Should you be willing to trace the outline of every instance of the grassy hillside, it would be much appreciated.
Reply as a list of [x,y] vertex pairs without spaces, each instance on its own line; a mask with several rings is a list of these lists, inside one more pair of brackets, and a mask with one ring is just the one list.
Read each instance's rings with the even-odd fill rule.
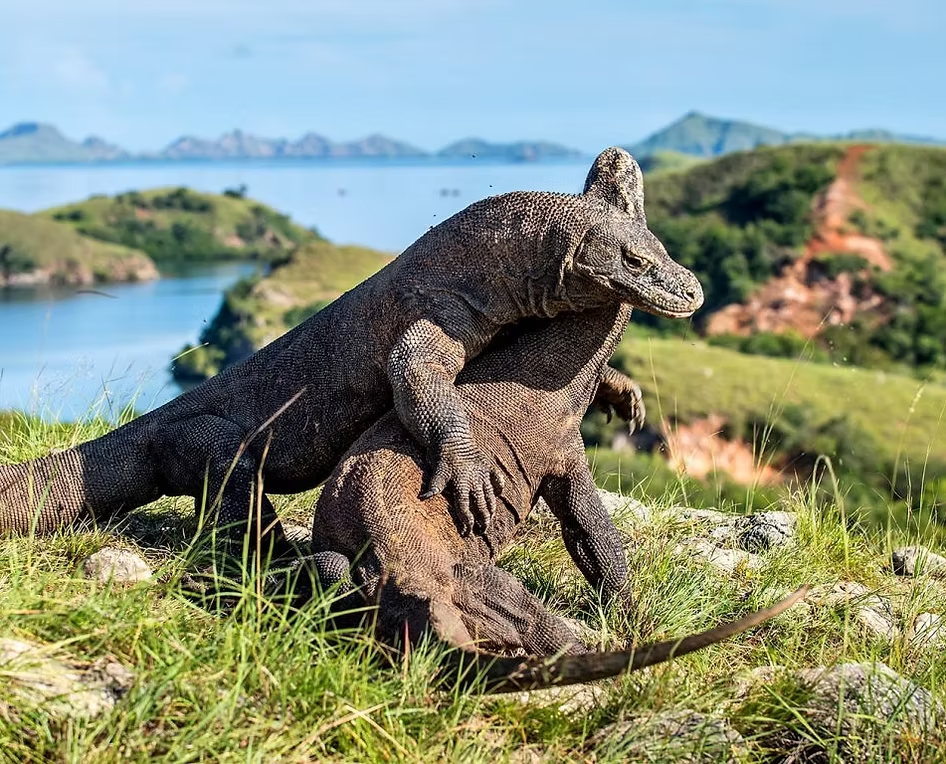
[[[656,762],[729,761],[938,761],[942,751],[942,722],[914,727],[909,720],[920,697],[879,697],[858,707],[854,686],[827,698],[825,712],[813,714],[811,689],[790,676],[796,670],[881,661],[937,702],[946,702],[946,659],[939,643],[913,640],[920,614],[946,614],[946,594],[939,578],[900,579],[888,572],[891,546],[912,538],[869,533],[847,526],[838,507],[813,505],[800,496],[780,507],[797,513],[797,531],[791,544],[751,556],[753,564],[719,569],[689,547],[707,530],[672,513],[668,496],[646,520],[619,509],[614,515],[630,557],[630,581],[637,605],[633,613],[603,610],[565,552],[557,522],[532,517],[501,562],[557,613],[577,620],[588,643],[602,648],[675,637],[748,613],[803,583],[823,587],[805,603],[759,628],[696,654],[633,675],[564,691],[488,697],[476,689],[453,691],[439,646],[427,644],[405,656],[387,654],[371,641],[367,628],[333,633],[326,620],[329,597],[321,596],[295,614],[266,594],[266,579],[256,574],[235,590],[232,612],[204,607],[193,586],[207,562],[207,546],[193,542],[196,530],[191,501],[166,499],[132,514],[115,527],[42,538],[0,538],[0,639],[35,645],[44,657],[69,661],[75,672],[95,671],[116,661],[130,672],[124,692],[89,718],[70,717],[60,702],[40,702],[23,691],[32,678],[15,664],[0,671],[0,749],[3,759],[31,764],[48,761],[424,761],[509,762],[535,761]],[[85,579],[82,562],[92,553],[115,544],[143,555],[156,574],[139,585]],[[12,438],[0,429],[0,463],[19,459],[101,433],[102,424],[56,432],[34,423]],[[878,601],[889,608],[893,634],[885,637],[865,626],[861,605]],[[278,497],[280,514],[306,524],[313,497]],[[839,581],[870,593],[845,602],[826,596]],[[739,733],[736,746],[713,735],[721,726]],[[678,718],[673,734],[655,721]]]
[[122,245],[98,241],[81,235],[67,225],[43,218],[0,209],[0,286],[20,284],[89,284],[97,282],[147,280],[158,276],[152,260],[142,252]]
[[124,192],[113,197],[95,196],[85,201],[53,209],[41,214],[73,226],[76,230],[92,238],[138,248],[146,252],[158,263],[179,260],[207,260],[245,258],[280,259],[299,245],[320,239],[317,233],[295,224],[286,216],[245,196],[245,189],[231,189],[220,195],[198,192],[185,188]]
[[[681,172],[653,176],[646,185],[649,223],[674,257],[699,273],[707,299],[697,318],[697,329],[713,328],[714,315],[732,306],[750,305],[742,314],[751,336],[716,340],[746,351],[796,356],[810,333],[815,332],[821,359],[853,364],[926,371],[946,366],[946,253],[946,149],[913,146],[872,146],[861,148],[835,144],[790,145],[731,155]],[[649,320],[666,331],[679,331],[679,323]],[[775,323],[778,340],[765,330],[766,321]],[[830,316],[836,309],[851,313],[842,320]],[[814,315],[792,318],[794,308]]]
[[683,170],[690,168],[703,161],[701,158],[675,151],[667,150],[661,150],[647,155],[643,155],[636,158],[643,172],[647,174],[648,181],[656,173]]
[[[787,489],[803,488],[816,476],[825,494],[836,499],[834,479],[839,481],[838,491],[847,496],[847,508],[875,526],[898,522],[941,537],[946,529],[946,386],[881,371],[747,355],[693,340],[658,338],[632,331],[621,344],[611,362],[638,380],[643,389],[651,426],[660,427],[663,421],[673,428],[715,415],[722,417],[722,438],[745,443],[756,465],[774,465],[792,479]],[[651,482],[649,491],[660,495],[670,486],[715,505],[722,501],[740,506],[763,506],[785,495],[785,490],[755,486],[752,491],[735,483],[722,465],[708,485],[678,477],[658,458],[606,451],[595,452],[602,484],[615,488]],[[616,422],[606,424],[603,415],[592,413],[583,427],[587,443],[607,446],[623,426]]]
[[747,298],[753,288],[777,273],[782,264],[799,256],[812,231],[811,208],[817,193],[824,190],[834,177],[834,167],[843,154],[841,146],[822,144],[793,146],[733,154],[714,161],[700,164],[684,172],[659,175],[646,182],[645,197],[649,223],[675,259],[694,270],[702,281],[706,298],[701,318],[729,303]]
[[176,379],[183,382],[199,381],[240,360],[287,331],[340,295],[373,274],[391,259],[390,255],[366,248],[354,246],[339,246],[326,241],[315,241],[307,244],[294,251],[285,261],[277,264],[268,276],[243,280],[227,291],[217,314],[201,335],[199,347],[187,346],[173,364],[172,371]]

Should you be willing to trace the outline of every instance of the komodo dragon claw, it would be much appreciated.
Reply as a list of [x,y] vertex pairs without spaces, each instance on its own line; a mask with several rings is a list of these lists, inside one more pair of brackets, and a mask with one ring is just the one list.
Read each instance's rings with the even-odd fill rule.
[[474,684],[485,679],[483,687],[486,692],[497,693],[531,690],[581,683],[616,676],[624,672],[646,668],[701,649],[736,635],[760,624],[783,612],[804,598],[810,587],[806,584],[771,607],[759,610],[747,616],[683,638],[653,643],[623,651],[593,652],[555,657],[545,656],[533,656],[522,658],[503,657],[462,649],[453,653],[452,662],[462,667],[461,683]]

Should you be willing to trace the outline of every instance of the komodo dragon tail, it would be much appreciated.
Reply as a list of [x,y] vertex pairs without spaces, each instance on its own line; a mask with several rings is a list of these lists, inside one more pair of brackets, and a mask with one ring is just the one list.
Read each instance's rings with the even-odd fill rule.
[[529,690],[580,683],[616,676],[623,672],[641,669],[693,652],[743,632],[768,620],[781,613],[802,599],[810,588],[806,584],[773,606],[755,612],[745,617],[681,639],[663,641],[623,651],[598,652],[552,657],[531,656],[523,658],[507,658],[465,650],[455,654],[454,662],[462,664],[464,672],[463,682],[470,683],[485,680],[485,691],[495,693]]
[[67,526],[84,517],[106,518],[121,509],[139,506],[161,496],[155,489],[151,465],[140,458],[135,446],[134,429],[127,425],[100,438],[25,463],[0,465],[0,534],[47,534]]

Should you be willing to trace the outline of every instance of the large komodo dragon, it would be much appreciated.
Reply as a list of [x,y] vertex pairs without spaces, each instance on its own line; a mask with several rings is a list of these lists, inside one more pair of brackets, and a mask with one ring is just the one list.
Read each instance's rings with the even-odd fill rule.
[[[351,447],[327,482],[318,501],[313,522],[313,560],[320,583],[342,586],[338,608],[351,611],[375,603],[378,635],[387,641],[416,640],[428,630],[454,647],[464,648],[464,664],[479,667],[470,676],[483,677],[490,692],[590,681],[658,663],[714,643],[764,621],[793,604],[804,592],[800,591],[770,609],[689,637],[617,652],[586,652],[569,625],[553,615],[515,578],[495,565],[495,553],[506,545],[541,496],[560,522],[566,548],[588,582],[608,600],[628,606],[627,569],[620,536],[598,495],[587,466],[579,426],[607,360],[626,327],[631,310],[623,305],[563,317],[534,331],[522,330],[506,347],[492,348],[463,368],[456,386],[476,442],[503,473],[505,487],[488,531],[466,538],[460,536],[444,496],[419,499],[425,455],[392,413],[382,418]],[[610,369],[613,385],[633,394],[634,382]],[[493,652],[525,650],[532,658],[504,658],[477,651],[484,648]]]
[[702,289],[693,274],[672,260],[647,226],[643,215],[629,215],[608,201],[621,192],[617,176],[630,172],[640,181],[640,170],[627,152],[614,148],[603,151],[591,169],[596,180],[580,195],[533,192],[508,193],[477,202],[427,232],[389,265],[289,332],[246,359],[167,404],[102,437],[28,463],[0,466],[0,531],[46,533],[86,515],[101,519],[167,495],[187,495],[216,509],[215,523],[244,531],[255,515],[263,528],[279,528],[272,505],[262,492],[283,493],[302,491],[322,482],[355,439],[392,406],[412,436],[423,446],[431,471],[425,490],[432,496],[450,485],[464,532],[488,525],[501,479],[475,444],[454,384],[456,374],[506,326],[532,317],[547,318],[623,303],[663,316],[686,317],[702,304]]

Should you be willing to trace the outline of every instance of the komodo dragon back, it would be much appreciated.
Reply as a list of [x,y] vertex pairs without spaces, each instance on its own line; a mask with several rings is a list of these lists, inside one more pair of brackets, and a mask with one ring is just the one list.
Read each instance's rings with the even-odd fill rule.
[[773,618],[803,599],[810,587],[805,585],[771,607],[759,610],[747,616],[686,637],[653,643],[622,651],[592,652],[555,657],[543,656],[532,656],[521,658],[500,657],[464,649],[452,657],[454,664],[460,664],[464,672],[461,681],[470,684],[482,682],[486,692],[497,693],[531,690],[588,682],[616,676],[626,671],[634,671],[658,664],[696,651],[730,638]]

